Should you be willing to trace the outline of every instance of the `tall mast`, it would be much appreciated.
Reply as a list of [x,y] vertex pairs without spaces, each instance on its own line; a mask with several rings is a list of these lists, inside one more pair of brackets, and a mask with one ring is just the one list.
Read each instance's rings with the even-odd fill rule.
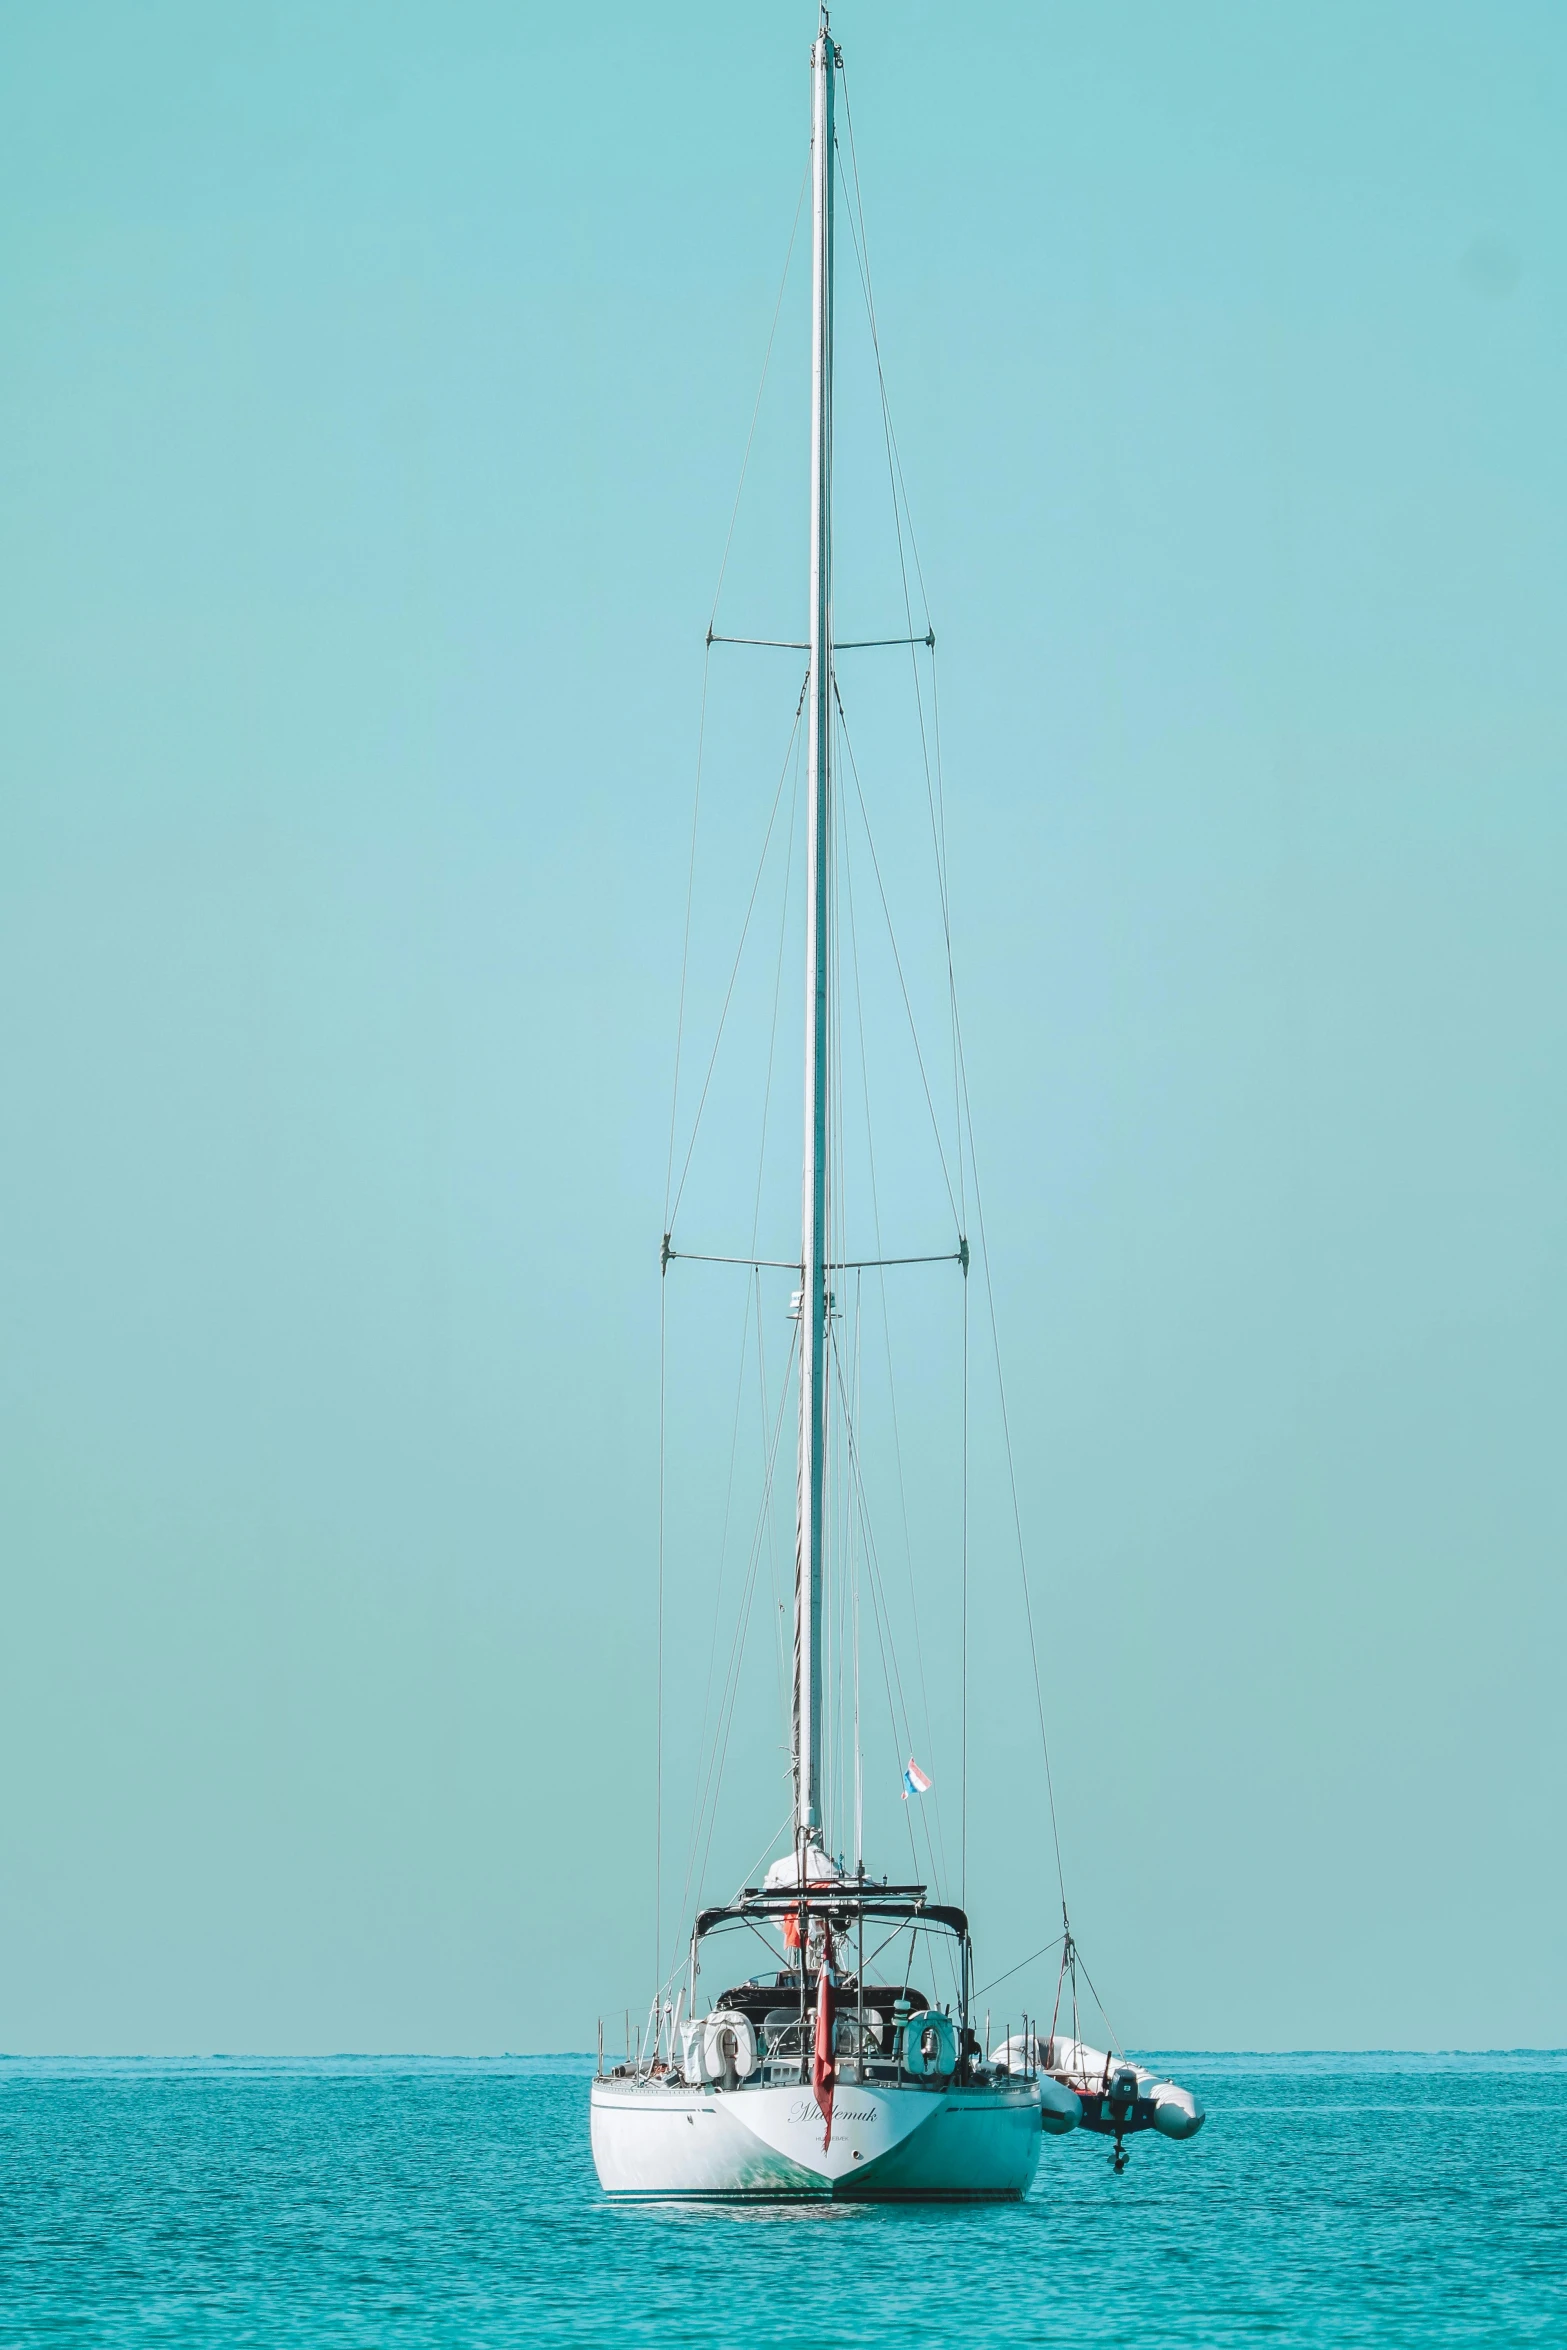
[[831,465],[833,300],[834,79],[838,59],[824,4],[813,54],[813,224],[809,698],[807,752],[807,883],[800,1408],[797,1510],[794,1721],[793,1728],[797,1844],[822,1840],[821,1739],[821,1631],[830,1300],[828,1294],[829,899],[832,831],[831,774]]

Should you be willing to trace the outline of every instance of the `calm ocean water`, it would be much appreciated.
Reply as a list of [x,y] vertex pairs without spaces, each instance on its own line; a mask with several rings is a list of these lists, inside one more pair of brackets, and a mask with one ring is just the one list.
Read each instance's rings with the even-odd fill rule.
[[1394,2345],[1567,2343],[1567,2054],[1474,2057],[1161,2058],[1207,2100],[1209,2123],[1187,2147],[1144,2136],[1117,2180],[1097,2139],[1047,2141],[1035,2190],[1024,2206],[968,2209],[626,2206],[600,2196],[587,2150],[587,2066],[570,2059],[107,2062],[0,2060],[0,2344],[304,2344],[416,2350],[423,2345],[646,2344],[816,2350],[872,2344]]

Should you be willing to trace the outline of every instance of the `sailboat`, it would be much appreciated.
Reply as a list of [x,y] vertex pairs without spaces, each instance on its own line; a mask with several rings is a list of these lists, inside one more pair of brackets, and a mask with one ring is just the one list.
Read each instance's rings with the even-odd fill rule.
[[[1027,2024],[992,2055],[976,2030],[974,1968],[968,1915],[922,1883],[875,1877],[829,1852],[824,1774],[824,1574],[835,1278],[829,1199],[835,975],[831,943],[835,691],[832,574],[835,88],[842,61],[824,7],[812,53],[812,240],[809,618],[805,764],[806,834],[804,1116],[797,1336],[798,1428],[792,1712],[792,1834],[789,1848],[730,1901],[697,1912],[677,1993],[664,1985],[639,2045],[611,2068],[601,2059],[591,2090],[591,2147],[601,2185],[616,2196],[858,2199],[1019,2199],[1031,2186],[1045,2133],[1076,2127],[1082,2103],[1041,2061],[1051,2050]],[[735,1932],[753,1956],[760,1938],[778,1961],[727,1987],[699,2014],[698,1979],[710,1944]],[[869,1971],[884,1950],[923,1951],[924,1981],[910,1958]],[[906,1787],[914,1797],[927,1782],[911,1756]],[[955,1996],[937,2004],[935,1966]],[[955,1252],[968,1276],[967,1240]]]

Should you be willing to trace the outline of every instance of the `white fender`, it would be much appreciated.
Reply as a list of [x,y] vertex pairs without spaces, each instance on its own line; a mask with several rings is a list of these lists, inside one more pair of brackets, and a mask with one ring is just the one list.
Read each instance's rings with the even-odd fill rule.
[[1073,2091],[1063,2086],[1046,2073],[1038,2076],[1038,2086],[1041,2102],[1041,2125],[1046,2132],[1057,2135],[1064,2134],[1079,2125],[1082,2112],[1081,2101]]

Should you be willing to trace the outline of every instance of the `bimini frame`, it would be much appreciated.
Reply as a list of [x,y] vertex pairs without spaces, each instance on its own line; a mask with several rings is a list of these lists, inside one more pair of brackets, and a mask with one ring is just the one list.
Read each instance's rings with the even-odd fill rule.
[[698,1948],[705,1938],[731,1924],[758,1929],[795,1925],[799,1960],[797,1971],[800,2019],[804,2024],[812,2001],[808,1956],[813,1925],[825,1926],[845,1952],[852,1947],[859,2024],[864,2025],[866,1925],[911,1926],[915,1931],[931,1928],[951,1935],[957,1944],[959,1983],[958,2077],[965,2077],[971,2063],[969,2014],[972,1980],[972,1949],[966,1912],[954,1905],[930,1902],[925,1886],[878,1883],[861,1876],[835,1881],[818,1881],[804,1887],[745,1888],[735,1903],[703,1909],[696,1918],[690,1943],[689,2013],[695,2013]]

